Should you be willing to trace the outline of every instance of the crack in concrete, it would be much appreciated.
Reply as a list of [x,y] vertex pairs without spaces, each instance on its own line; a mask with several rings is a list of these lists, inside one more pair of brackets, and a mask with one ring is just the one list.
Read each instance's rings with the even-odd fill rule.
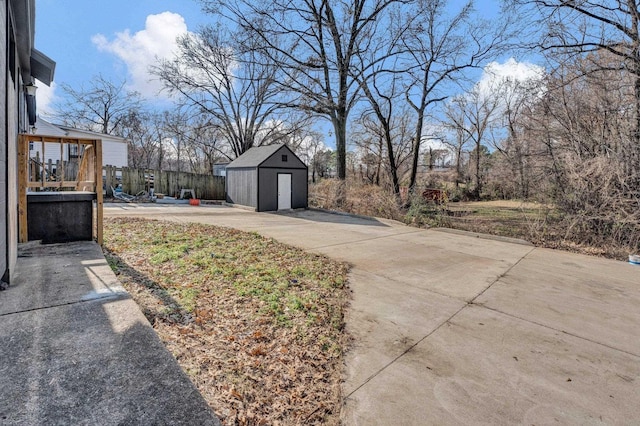
[[[483,304],[477,304],[475,301],[511,271],[515,267],[531,254],[538,247],[533,247],[505,271],[501,274],[478,294],[431,331],[373,374],[364,381],[343,398],[343,403],[354,394],[376,377],[403,357],[445,325],[449,323],[465,309],[471,306],[482,308],[531,324],[550,330],[561,333],[622,353],[632,356],[640,359],[640,355],[593,340],[576,334],[534,321],[493,308],[487,306]],[[440,293],[432,291],[430,292],[440,295]],[[393,279],[386,277],[382,277],[388,279]]]
[[364,382],[359,385],[343,398],[343,402],[349,398],[360,389],[389,367],[394,364],[417,346],[436,332],[445,325],[455,318],[461,312],[469,306],[485,307],[481,305],[474,304],[474,301],[483,294],[513,269],[517,265],[534,251],[537,247],[533,247],[512,265],[507,268],[506,271],[501,274],[493,281],[472,299],[465,304],[435,328],[385,365],[376,372],[367,378]]
[[114,292],[114,293],[101,296],[94,297],[81,300],[77,300],[49,305],[15,311],[10,312],[0,313],[0,318],[6,316],[49,309],[85,303],[100,300],[115,299],[122,298],[124,299],[129,298],[129,293],[125,292]]
[[595,344],[619,352],[632,356],[636,358],[640,358],[640,354],[636,354],[623,349],[618,348],[601,342],[560,329],[541,323],[502,311],[501,310],[483,305],[475,304],[475,306],[481,307],[486,309],[521,321],[541,327],[557,332]]

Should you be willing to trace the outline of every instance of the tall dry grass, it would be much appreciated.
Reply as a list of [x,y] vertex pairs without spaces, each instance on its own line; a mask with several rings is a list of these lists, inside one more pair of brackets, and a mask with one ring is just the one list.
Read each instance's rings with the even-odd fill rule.
[[[340,181],[335,179],[326,179],[309,186],[309,202],[311,206],[324,209],[341,211],[354,214],[399,220],[404,220],[405,213],[392,192],[380,186],[362,183],[348,178],[343,188]],[[343,202],[339,203],[341,191],[344,187]]]

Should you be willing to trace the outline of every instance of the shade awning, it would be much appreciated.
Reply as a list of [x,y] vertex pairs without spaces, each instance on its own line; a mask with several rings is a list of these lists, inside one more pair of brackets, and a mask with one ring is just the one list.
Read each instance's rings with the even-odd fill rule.
[[31,51],[30,62],[31,72],[31,76],[48,86],[53,82],[56,63],[46,55],[34,48]]

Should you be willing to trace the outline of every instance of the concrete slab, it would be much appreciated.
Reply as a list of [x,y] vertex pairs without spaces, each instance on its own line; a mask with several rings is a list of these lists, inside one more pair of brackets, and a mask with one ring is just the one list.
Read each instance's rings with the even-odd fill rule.
[[[514,250],[515,254],[505,255],[501,260],[495,260],[496,256],[486,257],[481,254],[482,250],[474,250],[475,254],[461,252],[457,246],[458,242],[444,240],[437,244],[428,244],[439,235],[428,231],[423,231],[416,233],[408,233],[387,238],[379,238],[374,241],[369,240],[322,248],[315,250],[329,256],[349,262],[359,268],[389,279],[399,280],[417,288],[427,289],[435,293],[470,301],[487,288],[520,259],[522,250]],[[490,254],[491,250],[487,248],[486,253]]]
[[120,213],[108,208],[104,215],[131,214],[213,224],[247,230],[352,263],[349,284],[354,296],[347,317],[347,328],[355,340],[346,355],[343,424],[546,424],[632,424],[640,418],[640,349],[639,267],[619,262],[460,234],[414,229],[392,221],[367,222],[363,219],[316,212],[288,214],[264,214],[229,208],[162,211],[135,207]]
[[443,249],[453,252],[492,259],[513,264],[533,250],[533,246],[491,239],[477,237],[476,234],[469,233],[469,235],[456,233],[444,232],[439,229],[430,229],[421,233],[399,236],[397,239],[404,242],[409,242],[432,250]]
[[346,317],[347,331],[353,338],[353,343],[347,354],[344,393],[349,394],[381,371],[466,305],[464,302],[408,285],[401,281],[385,278],[356,268],[349,276],[350,289],[359,296],[352,301]]
[[335,214],[331,214],[309,210],[284,213],[258,213],[226,206],[202,206],[198,207],[188,206],[160,206],[146,207],[142,205],[127,204],[122,206],[105,205],[107,216],[115,217],[119,216],[144,217],[183,222],[195,222],[228,227],[251,232],[256,231],[267,237],[277,237],[279,241],[303,248],[310,249],[344,244],[350,242],[369,240],[381,237],[405,233],[417,232],[416,228],[412,228],[393,221],[386,221],[382,219],[367,219]]
[[344,424],[366,425],[381,424],[423,425],[497,424],[634,424],[640,417],[640,388],[637,382],[640,375],[640,358],[553,330],[479,307],[472,306],[462,310],[454,319],[445,323],[434,333],[348,398],[343,413]]
[[538,249],[512,269],[475,302],[486,307],[605,345],[640,356],[640,268],[623,262],[588,257],[570,253],[559,254],[555,251]]
[[[37,241],[21,245],[19,254],[20,266],[17,277],[8,290],[0,294],[0,315],[66,304],[85,300],[115,297],[126,293],[110,268],[101,252],[90,242],[75,242],[63,244],[40,245]],[[28,277],[43,277],[43,279],[28,279]]]
[[32,244],[21,251],[12,285],[0,295],[0,401],[0,424],[23,425],[118,424],[163,425],[220,424],[200,394],[159,339],[136,304],[119,285],[115,276],[106,263],[99,246],[92,242],[80,242],[67,245],[36,246]]

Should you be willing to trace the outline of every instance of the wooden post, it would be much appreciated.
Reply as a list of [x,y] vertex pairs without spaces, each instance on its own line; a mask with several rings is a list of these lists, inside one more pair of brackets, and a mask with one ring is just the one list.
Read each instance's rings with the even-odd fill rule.
[[19,240],[20,243],[27,242],[28,238],[27,219],[27,189],[26,185],[28,180],[27,175],[29,163],[28,150],[28,140],[21,134],[18,139],[18,204]]
[[65,179],[64,161],[64,148],[65,144],[62,140],[60,144],[60,155],[59,159],[56,163],[56,176],[58,179],[60,183],[60,188],[64,187],[62,183]]
[[95,140],[95,168],[94,166],[96,189],[95,187],[96,195],[96,205],[97,209],[96,214],[97,219],[96,222],[96,236],[97,242],[101,247],[103,244],[103,213],[102,170],[102,140]]

